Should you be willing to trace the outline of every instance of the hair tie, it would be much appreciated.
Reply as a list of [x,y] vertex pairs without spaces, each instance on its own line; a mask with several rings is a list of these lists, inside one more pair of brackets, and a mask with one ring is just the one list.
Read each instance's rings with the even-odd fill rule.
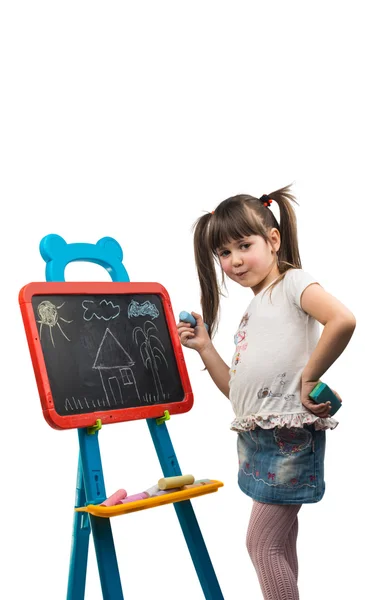
[[272,199],[268,198],[270,197],[266,195],[262,195],[259,200],[264,204],[264,206],[269,208],[272,203]]

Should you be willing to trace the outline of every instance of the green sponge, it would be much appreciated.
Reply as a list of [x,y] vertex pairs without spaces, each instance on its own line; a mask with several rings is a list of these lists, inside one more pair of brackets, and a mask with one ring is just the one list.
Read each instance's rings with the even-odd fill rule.
[[342,404],[341,402],[328,386],[325,383],[319,382],[313,389],[310,393],[309,396],[312,400],[318,404],[323,403],[330,401],[331,405],[330,415],[332,416],[341,408]]

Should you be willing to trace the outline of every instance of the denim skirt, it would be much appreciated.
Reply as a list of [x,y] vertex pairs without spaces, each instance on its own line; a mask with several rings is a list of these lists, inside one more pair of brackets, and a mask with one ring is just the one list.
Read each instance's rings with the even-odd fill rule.
[[301,427],[264,429],[258,426],[253,430],[238,433],[238,452],[239,464],[238,483],[241,490],[250,497],[259,502],[277,504],[291,504],[314,503],[321,500],[325,492],[324,471],[324,463],[326,435],[324,430],[315,430],[313,424]]

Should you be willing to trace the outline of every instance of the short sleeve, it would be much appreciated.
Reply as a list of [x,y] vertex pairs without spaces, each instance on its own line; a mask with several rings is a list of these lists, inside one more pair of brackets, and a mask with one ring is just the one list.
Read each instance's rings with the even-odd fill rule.
[[301,306],[301,298],[302,294],[309,284],[318,283],[318,282],[312,275],[307,272],[300,269],[292,269],[287,272],[285,277],[286,289],[286,293],[290,301],[296,305],[299,309],[303,310]]

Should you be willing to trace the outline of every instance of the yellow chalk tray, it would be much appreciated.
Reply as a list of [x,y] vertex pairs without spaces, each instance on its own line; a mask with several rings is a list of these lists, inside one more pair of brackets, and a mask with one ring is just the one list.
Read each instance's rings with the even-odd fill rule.
[[89,505],[82,507],[75,508],[75,512],[85,512],[98,517],[108,518],[116,516],[172,503],[180,502],[185,500],[215,492],[225,484],[216,480],[210,480],[210,482],[203,485],[166,494],[132,502],[108,507],[99,505]]

